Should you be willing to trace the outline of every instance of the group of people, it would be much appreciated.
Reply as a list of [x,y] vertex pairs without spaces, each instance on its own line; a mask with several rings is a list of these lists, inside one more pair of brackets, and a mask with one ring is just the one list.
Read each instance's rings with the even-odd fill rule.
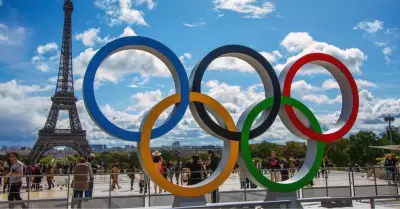
[[[13,201],[22,201],[20,193],[21,188],[23,188],[23,177],[25,177],[26,184],[25,188],[35,191],[39,190],[41,181],[43,177],[43,172],[45,174],[49,190],[54,187],[54,179],[55,169],[50,165],[46,165],[36,164],[35,166],[25,165],[20,161],[18,159],[18,153],[13,152],[9,154],[11,165],[10,167],[6,162],[0,162],[0,172],[2,172],[4,188],[3,192],[8,191],[9,208],[14,208]],[[71,188],[73,188],[73,194],[74,198],[83,198],[83,194],[85,193],[85,197],[91,197],[93,189],[93,173],[91,163],[94,159],[94,155],[87,158],[85,157],[80,158],[78,162],[73,169],[74,173]],[[27,208],[26,204],[22,203],[18,203],[23,208]],[[77,201],[78,208],[81,208],[81,200]],[[74,200],[72,204],[76,203]]]
[[[300,170],[304,162],[304,161],[296,157],[292,160],[290,157],[286,156],[282,159],[280,159],[275,151],[272,151],[269,157],[265,160],[261,161],[261,160],[257,161],[253,160],[257,167],[261,173],[266,174],[269,172],[270,176],[270,180],[276,182],[281,181],[285,181],[294,176],[294,174]],[[322,173],[322,178],[328,178],[330,164],[326,157],[322,161],[320,168],[317,173],[315,178],[320,178]],[[245,187],[248,188],[252,186],[252,184],[245,176],[245,175],[239,173],[241,184],[241,188]],[[309,182],[309,186],[313,186],[313,181]]]
[[[161,156],[162,154],[157,150],[152,153],[153,157],[153,162],[155,166],[159,171],[161,175],[173,182],[173,178],[174,176],[177,184],[181,184],[186,183],[186,185],[193,185],[198,183],[209,177],[214,172],[218,165],[220,160],[212,150],[208,150],[208,160],[205,162],[202,161],[197,154],[193,155],[191,160],[185,163],[178,161],[175,166],[170,162],[165,162]],[[154,193],[161,193],[163,189],[154,183]],[[217,202],[217,190],[212,192],[212,202]]]

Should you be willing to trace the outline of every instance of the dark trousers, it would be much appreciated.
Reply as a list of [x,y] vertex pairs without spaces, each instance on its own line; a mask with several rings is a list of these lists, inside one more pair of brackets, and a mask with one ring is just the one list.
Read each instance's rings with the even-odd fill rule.
[[89,189],[85,190],[85,197],[92,197],[93,189],[93,181],[89,181],[88,188]]
[[74,208],[75,202],[77,203],[77,208],[82,208],[81,203],[82,205],[82,200],[81,198],[83,198],[83,191],[81,190],[74,190],[73,195],[74,198],[79,198],[78,200],[73,200],[71,208]]
[[219,201],[218,198],[217,193],[218,195],[218,187],[216,190],[212,191],[211,196],[211,202],[213,203],[217,203]]
[[131,188],[130,186],[131,190],[133,190],[134,178],[130,178],[130,182]]
[[3,189],[3,193],[6,193],[6,190],[8,192],[10,188],[10,185],[8,184],[4,184]]
[[178,172],[179,173],[175,173],[176,184],[180,185],[180,183],[179,179],[180,173]]
[[26,177],[26,182],[27,188],[30,188],[31,187],[30,182],[30,177]]
[[49,186],[50,187],[46,188],[50,190],[53,186],[54,188],[54,184],[53,181],[47,181],[47,183]]
[[[22,201],[22,198],[20,196],[20,191],[22,184],[22,183],[15,183],[10,185],[10,188],[8,196],[8,200],[10,201],[14,201],[14,200],[18,201]],[[23,203],[18,203],[20,204],[22,208],[27,208],[27,206]],[[13,203],[9,203],[9,208],[14,208],[14,204]]]
[[141,180],[139,185],[140,187],[140,192],[141,194],[144,190],[144,193],[147,193],[148,186],[147,181],[143,180]]

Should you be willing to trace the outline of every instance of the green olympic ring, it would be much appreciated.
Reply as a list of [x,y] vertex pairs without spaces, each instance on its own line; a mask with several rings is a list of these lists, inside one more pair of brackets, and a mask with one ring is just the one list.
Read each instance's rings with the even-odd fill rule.
[[[317,173],[320,167],[323,158],[325,143],[320,141],[315,141],[308,138],[307,145],[308,149],[307,150],[306,158],[302,167],[292,178],[282,182],[275,182],[265,177],[257,168],[253,162],[249,146],[249,138],[251,127],[257,116],[263,111],[269,108],[273,105],[273,96],[260,102],[250,111],[243,125],[240,144],[240,150],[242,159],[246,165],[247,169],[251,175],[249,178],[255,182],[257,182],[266,188],[274,192],[290,192],[295,191],[309,184]],[[304,104],[297,100],[289,97],[282,96],[281,99],[282,105],[288,105],[296,108],[306,117],[313,130],[318,133],[323,133],[317,119],[313,113]]]

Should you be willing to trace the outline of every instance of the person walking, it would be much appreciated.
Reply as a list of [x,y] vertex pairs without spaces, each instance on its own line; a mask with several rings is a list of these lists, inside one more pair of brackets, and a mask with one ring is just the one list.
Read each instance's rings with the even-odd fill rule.
[[94,179],[92,167],[92,163],[94,159],[94,154],[92,154],[87,158],[88,157],[84,157],[86,162],[84,163],[88,166],[89,172],[89,181],[88,188],[85,192],[85,198],[93,197],[92,196],[94,183]]
[[[20,190],[22,186],[23,167],[23,163],[18,160],[18,153],[14,152],[11,152],[9,156],[11,164],[12,162],[11,168],[11,172],[10,172],[5,176],[10,178],[9,179],[9,183],[10,185],[8,197],[8,201],[10,201],[9,206],[10,209],[14,208],[14,203],[13,205],[12,201],[22,201],[22,199],[20,195]],[[21,207],[24,208],[28,208],[24,203],[20,203]]]
[[[209,166],[209,170],[211,171],[210,175],[217,169],[220,159],[216,156],[213,150],[208,150],[208,155],[210,164]],[[212,191],[211,200],[212,203],[217,203],[218,201],[217,195],[218,191],[218,187],[216,190]]]
[[130,185],[131,185],[130,189],[131,191],[134,190],[133,187],[134,182],[135,178],[135,174],[134,171],[135,173],[135,168],[133,164],[132,164],[128,170],[127,173],[128,171],[128,176],[130,179]]
[[54,182],[53,184],[54,176],[54,170],[52,166],[49,166],[49,169],[47,177],[48,189],[49,190],[51,190],[52,187],[54,187]]
[[77,203],[77,208],[82,208],[82,200],[84,191],[88,189],[89,173],[89,169],[87,165],[85,164],[85,160],[84,158],[80,158],[78,163],[74,169],[74,171],[73,180],[71,184],[71,188],[73,188],[73,199],[71,204],[71,208],[74,208],[75,203]]
[[116,188],[117,185],[119,190],[121,187],[120,185],[119,187],[118,178],[120,171],[119,165],[116,162],[111,170],[112,182],[112,189],[114,189]]

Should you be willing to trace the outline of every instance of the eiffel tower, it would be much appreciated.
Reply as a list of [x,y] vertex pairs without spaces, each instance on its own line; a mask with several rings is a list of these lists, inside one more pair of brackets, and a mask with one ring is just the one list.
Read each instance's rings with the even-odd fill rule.
[[[73,9],[73,4],[71,0],[65,0],[63,8],[65,13],[63,33],[61,53],[60,59],[58,76],[55,94],[51,97],[52,105],[46,122],[43,129],[39,130],[38,139],[31,151],[29,157],[31,163],[37,163],[42,155],[48,150],[54,147],[61,146],[65,146],[75,149],[81,156],[89,156],[91,151],[86,136],[86,131],[82,129],[78,114],[76,103],[77,99],[74,94],[72,64],[72,44],[71,40],[72,36],[71,25],[71,17]],[[69,114],[70,129],[56,129],[56,125],[60,109],[61,110],[67,110]]]

